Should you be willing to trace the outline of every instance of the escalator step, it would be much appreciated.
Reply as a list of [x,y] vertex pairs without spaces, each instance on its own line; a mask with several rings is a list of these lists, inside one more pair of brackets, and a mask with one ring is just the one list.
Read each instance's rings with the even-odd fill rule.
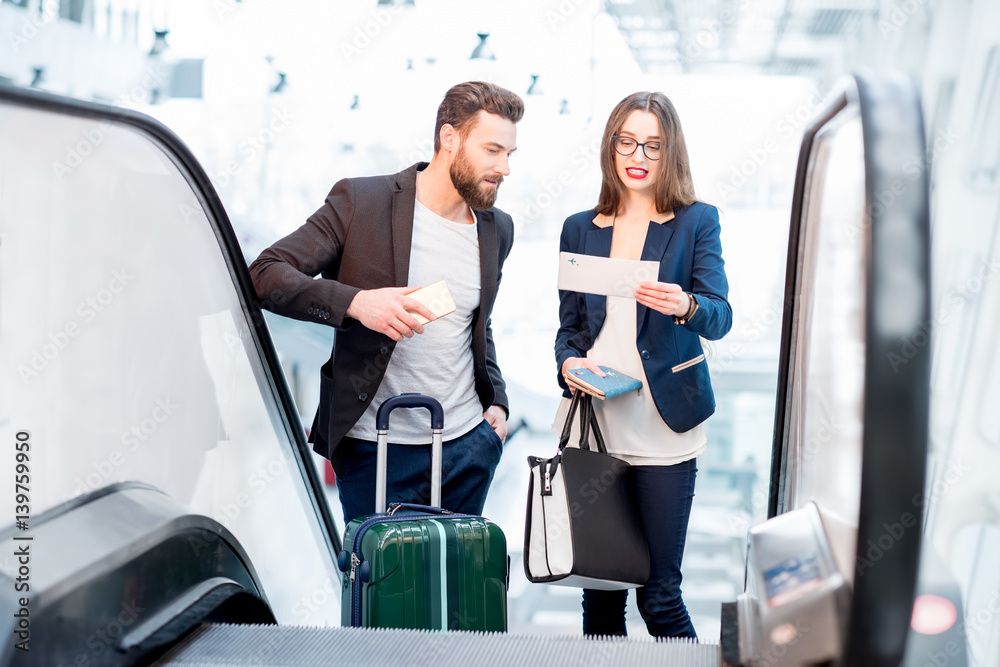
[[252,625],[204,625],[162,656],[155,666],[214,667],[251,664],[290,667],[333,664],[368,665],[424,665],[442,667],[488,664],[492,666],[538,664],[553,666],[667,664],[678,667],[719,667],[719,646],[678,639],[661,641],[614,638],[595,640],[574,636],[532,636],[495,633]]

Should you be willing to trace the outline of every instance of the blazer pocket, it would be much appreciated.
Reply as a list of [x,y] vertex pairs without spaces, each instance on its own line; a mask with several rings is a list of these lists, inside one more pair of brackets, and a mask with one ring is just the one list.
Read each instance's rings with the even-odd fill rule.
[[672,367],[672,372],[675,373],[679,372],[697,364],[705,360],[705,354],[703,353],[692,359]]

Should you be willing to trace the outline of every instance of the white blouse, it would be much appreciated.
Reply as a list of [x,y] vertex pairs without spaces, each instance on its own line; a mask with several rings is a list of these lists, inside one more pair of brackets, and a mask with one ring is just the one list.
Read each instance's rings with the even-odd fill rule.
[[[640,380],[643,386],[641,390],[606,400],[592,399],[596,415],[610,453],[634,465],[673,465],[696,457],[704,452],[707,443],[703,423],[684,433],[674,432],[662,419],[652,398],[643,366],[636,345],[636,300],[632,298],[608,296],[605,324],[586,356],[598,365],[609,367]],[[571,400],[565,398],[557,412],[553,430],[561,432]],[[569,444],[576,447],[579,437],[579,416],[577,416]]]

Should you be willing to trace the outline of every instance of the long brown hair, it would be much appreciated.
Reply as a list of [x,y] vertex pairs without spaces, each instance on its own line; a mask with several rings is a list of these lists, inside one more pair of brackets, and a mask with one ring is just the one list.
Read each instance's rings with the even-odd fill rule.
[[660,130],[661,148],[660,167],[654,187],[655,206],[658,213],[664,213],[683,206],[688,206],[696,201],[687,150],[677,112],[670,100],[663,93],[643,91],[631,94],[620,102],[611,113],[604,132],[601,149],[602,183],[596,213],[613,216],[619,211],[625,196],[625,187],[617,173],[613,137],[618,135],[630,113],[639,109],[654,114],[657,118]]
[[481,110],[499,116],[516,124],[522,118],[524,111],[524,102],[517,94],[491,83],[479,81],[471,81],[458,84],[449,89],[438,108],[435,127],[434,142],[434,154],[440,150],[440,131],[444,124],[451,124],[464,140],[474,125],[476,114]]

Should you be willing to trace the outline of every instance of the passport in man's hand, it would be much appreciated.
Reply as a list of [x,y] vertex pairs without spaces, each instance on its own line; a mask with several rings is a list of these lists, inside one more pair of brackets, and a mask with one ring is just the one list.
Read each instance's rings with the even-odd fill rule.
[[605,377],[601,377],[589,369],[583,368],[572,369],[565,372],[564,377],[569,385],[602,400],[612,398],[633,391],[641,389],[642,385],[641,381],[610,368],[603,366],[598,367],[605,373]]

